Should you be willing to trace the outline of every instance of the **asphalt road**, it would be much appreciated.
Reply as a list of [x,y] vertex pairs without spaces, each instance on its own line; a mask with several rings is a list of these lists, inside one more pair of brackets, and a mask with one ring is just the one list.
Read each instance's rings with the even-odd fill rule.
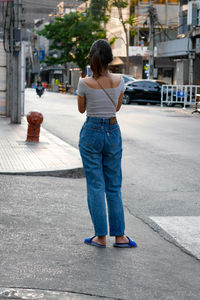
[[[200,186],[199,182],[200,174],[200,161],[199,157],[200,141],[200,133],[199,128],[200,116],[196,114],[192,114],[191,110],[185,111],[181,108],[162,108],[159,106],[150,106],[124,105],[118,114],[118,118],[121,128],[123,139],[123,198],[124,204],[131,214],[138,217],[145,222],[165,238],[176,244],[184,250],[191,252],[191,248],[186,247],[193,241],[193,246],[192,254],[200,259],[200,241],[197,237],[199,233],[194,229],[200,226],[200,204],[199,200]],[[82,125],[85,119],[85,115],[81,115],[77,110],[77,106],[76,97],[72,95],[66,95],[51,93],[46,93],[40,100],[33,90],[26,90],[26,96],[25,111],[28,112],[36,108],[42,112],[44,116],[44,121],[43,126],[51,132],[67,142],[77,148],[79,132]],[[190,220],[188,228],[183,227]],[[167,229],[172,226],[171,231]]]

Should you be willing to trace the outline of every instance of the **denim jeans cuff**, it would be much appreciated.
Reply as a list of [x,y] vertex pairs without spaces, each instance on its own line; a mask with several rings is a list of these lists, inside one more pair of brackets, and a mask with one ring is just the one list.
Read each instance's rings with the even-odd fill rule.
[[124,232],[121,233],[117,232],[118,233],[110,233],[110,236],[124,236]]
[[107,235],[107,231],[104,235],[104,232],[103,234],[101,233],[99,234],[100,233],[95,233],[95,236],[106,236]]

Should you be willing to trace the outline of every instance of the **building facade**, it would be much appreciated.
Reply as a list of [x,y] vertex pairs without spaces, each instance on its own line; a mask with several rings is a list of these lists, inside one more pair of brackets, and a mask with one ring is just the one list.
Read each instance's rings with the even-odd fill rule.
[[[179,5],[178,0],[156,0],[152,1],[148,0],[139,0],[133,5],[131,1],[129,6],[123,10],[123,14],[124,20],[129,18],[132,14],[134,17],[134,24],[135,34],[131,36],[131,26],[128,27],[129,32],[128,41],[129,48],[128,54],[130,58],[129,61],[130,68],[129,69],[129,73],[136,78],[147,78],[148,74],[150,49],[150,42],[153,37],[154,51],[154,68],[155,74],[154,78],[160,79],[170,83],[173,79],[174,70],[176,65],[174,61],[170,61],[168,57],[157,57],[156,48],[157,44],[163,41],[176,38],[177,34],[178,21]],[[123,61],[126,61],[126,43],[127,43],[122,25],[119,19],[119,14],[117,8],[112,8],[111,17],[109,22],[106,26],[108,34],[108,40],[115,36],[116,37],[116,41],[113,47],[113,53],[115,57],[113,64],[112,69],[122,73],[125,73],[125,66]],[[152,18],[151,11],[152,6],[155,14]],[[151,26],[153,34],[150,31]]]
[[199,72],[200,64],[200,0],[192,1],[180,0],[179,19],[179,29],[178,33],[177,38],[171,41],[162,42],[157,45],[157,57],[163,57],[168,58],[176,63],[174,78],[174,83],[180,85],[184,85],[191,84],[200,85],[200,76]]

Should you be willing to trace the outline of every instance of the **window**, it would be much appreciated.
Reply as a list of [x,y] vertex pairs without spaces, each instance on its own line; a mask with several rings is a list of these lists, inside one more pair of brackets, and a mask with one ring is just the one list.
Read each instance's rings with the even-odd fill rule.
[[145,82],[143,81],[137,81],[139,82],[135,82],[131,85],[134,87],[135,87],[142,88],[140,87],[144,88],[145,84]]
[[152,89],[157,90],[159,89],[159,87],[156,83],[147,81],[145,83],[145,88],[151,89],[152,91]]

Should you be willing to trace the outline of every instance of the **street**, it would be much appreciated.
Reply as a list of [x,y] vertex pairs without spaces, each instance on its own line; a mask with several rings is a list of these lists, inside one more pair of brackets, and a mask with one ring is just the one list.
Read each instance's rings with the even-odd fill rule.
[[[107,249],[100,249],[83,244],[83,240],[94,233],[87,208],[85,178],[74,179],[66,178],[0,175],[1,201],[0,224],[2,242],[0,246],[1,259],[0,274],[0,299],[33,299],[56,300],[86,299],[153,300],[183,300],[188,299],[199,300],[200,290],[200,240],[199,165],[199,116],[178,108],[162,108],[158,106],[123,106],[118,116],[123,138],[123,200],[125,208],[126,233],[138,243],[137,249],[116,249],[112,247],[113,238],[108,237]],[[51,93],[46,92],[43,98],[36,97],[35,90],[26,89],[25,112],[37,109],[44,114],[43,127],[77,148],[79,131],[86,117],[77,112],[76,96]]]
[[[110,1],[0,0],[0,300],[200,300],[200,71],[200,1],[145,1]],[[108,116],[109,120],[97,120],[87,118],[87,111],[90,116]]]
[[[124,105],[118,114],[118,118],[121,128],[123,139],[123,200],[125,205],[130,212],[150,225],[154,229],[167,239],[181,247],[184,251],[188,251],[200,259],[200,228],[200,208],[199,197],[200,187],[199,183],[200,171],[199,149],[200,149],[199,115],[193,114],[180,108],[162,108],[159,106],[148,106]],[[76,96],[51,93],[46,93],[42,99],[37,98],[34,90],[27,90],[25,107],[26,113],[35,108],[36,108],[44,114],[44,121],[43,126],[51,132],[72,145],[77,148],[80,128],[85,119],[85,115],[81,115],[77,109]]]

